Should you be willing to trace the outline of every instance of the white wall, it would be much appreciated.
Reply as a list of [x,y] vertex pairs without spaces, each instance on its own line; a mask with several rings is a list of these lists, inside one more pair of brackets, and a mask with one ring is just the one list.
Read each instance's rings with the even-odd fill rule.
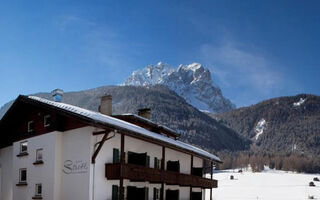
[[[57,138],[62,133],[56,131],[50,133],[38,136],[15,142],[14,141],[13,148],[13,198],[14,200],[27,199],[31,199],[35,194],[35,184],[40,183],[42,184],[43,195],[42,195],[44,199],[53,200],[58,200],[54,199],[55,171],[55,158],[60,155],[56,155],[56,148]],[[19,168],[27,168],[27,186],[15,186],[19,181]],[[28,143],[28,156],[17,157],[20,151],[20,142],[27,141]],[[43,159],[44,163],[39,165],[32,164],[36,161],[36,149],[43,149]]]
[[62,169],[60,173],[62,174],[61,181],[61,199],[64,200],[74,199],[79,200],[86,200],[91,199],[90,194],[90,184],[91,164],[92,140],[92,133],[95,129],[92,127],[85,127],[81,128],[68,131],[64,132],[62,135]]
[[[50,200],[67,200],[72,199],[83,200],[87,200],[91,198],[90,191],[90,178],[92,169],[90,164],[92,152],[92,133],[94,129],[93,127],[86,127],[63,132],[65,133],[54,132],[34,137],[27,139],[28,143],[28,156],[18,157],[15,155],[19,154],[21,141],[15,142],[13,146],[13,173],[13,200],[30,199],[35,195],[35,183],[41,183],[43,188],[43,198]],[[19,182],[19,168],[27,168],[27,186],[16,186],[15,184]],[[38,165],[32,165],[35,160],[36,152],[38,148],[43,148],[43,156],[44,164]]]
[[203,159],[202,159],[198,157],[194,156],[193,159],[193,167],[203,167]]
[[9,146],[11,147],[8,147],[0,149],[0,165],[1,171],[0,180],[1,184],[0,193],[0,199],[3,200],[12,200],[13,196],[13,189],[12,170],[13,146]]

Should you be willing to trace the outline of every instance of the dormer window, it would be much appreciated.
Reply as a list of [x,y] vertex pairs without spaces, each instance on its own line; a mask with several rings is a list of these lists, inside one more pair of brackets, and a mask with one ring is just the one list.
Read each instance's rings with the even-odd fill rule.
[[28,131],[29,133],[34,131],[34,121],[29,121],[28,124]]
[[44,127],[47,127],[51,125],[51,116],[50,115],[46,115],[45,117],[44,115]]

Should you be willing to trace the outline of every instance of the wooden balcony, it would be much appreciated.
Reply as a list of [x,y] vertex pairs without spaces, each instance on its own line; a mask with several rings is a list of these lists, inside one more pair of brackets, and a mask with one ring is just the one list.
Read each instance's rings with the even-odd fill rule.
[[217,180],[213,180],[197,176],[186,174],[179,173],[156,169],[136,165],[128,164],[122,164],[119,163],[115,164],[105,164],[105,175],[108,180],[112,180],[127,179],[131,181],[141,182],[160,183],[164,183],[168,185],[172,185],[187,186],[205,188],[217,188]]

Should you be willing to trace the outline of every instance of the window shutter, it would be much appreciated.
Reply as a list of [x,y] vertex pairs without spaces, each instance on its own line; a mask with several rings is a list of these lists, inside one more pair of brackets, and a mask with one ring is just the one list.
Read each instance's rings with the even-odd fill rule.
[[119,189],[117,185],[112,185],[112,200],[118,200],[118,195]]
[[119,155],[119,149],[114,148],[113,151],[113,163],[119,163],[120,162]]
[[150,167],[150,156],[147,156],[146,159],[146,167]]

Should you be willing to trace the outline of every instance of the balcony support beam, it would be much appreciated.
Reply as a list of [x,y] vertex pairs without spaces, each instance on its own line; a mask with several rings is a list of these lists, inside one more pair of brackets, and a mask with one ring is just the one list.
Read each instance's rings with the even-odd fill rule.
[[[121,134],[121,138],[120,151],[120,163],[121,165],[119,166],[123,166],[125,163],[125,155],[124,151],[125,141],[125,136],[122,132]],[[123,177],[121,175],[122,173],[123,175],[123,167],[120,167],[120,182],[119,196],[119,200],[124,200],[124,194]]]
[[[166,147],[162,146],[162,155],[161,170],[165,171],[163,170],[165,170],[165,148]],[[160,200],[164,200],[164,182],[161,183],[160,199]]]

